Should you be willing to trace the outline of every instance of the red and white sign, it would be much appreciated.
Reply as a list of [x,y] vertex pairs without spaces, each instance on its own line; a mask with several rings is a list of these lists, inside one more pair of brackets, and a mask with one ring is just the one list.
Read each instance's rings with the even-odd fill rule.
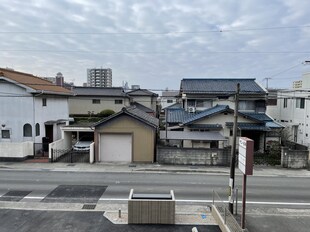
[[246,137],[243,137],[239,138],[239,151],[238,162],[238,166],[242,173],[246,175],[253,175],[253,171],[254,147],[254,141]]

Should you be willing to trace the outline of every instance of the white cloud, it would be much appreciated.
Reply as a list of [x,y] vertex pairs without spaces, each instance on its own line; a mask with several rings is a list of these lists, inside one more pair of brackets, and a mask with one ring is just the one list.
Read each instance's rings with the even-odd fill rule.
[[[223,0],[216,1],[206,0],[173,0],[169,1],[107,0],[103,1],[79,0],[34,0],[30,2],[13,0],[0,0],[2,15],[0,19],[1,31],[48,32],[64,33],[75,32],[86,34],[14,34],[4,33],[0,34],[0,66],[10,66],[15,69],[32,73],[36,75],[55,75],[60,70],[68,80],[74,79],[78,85],[86,81],[86,69],[90,67],[110,66],[113,70],[113,83],[119,85],[124,81],[147,88],[165,88],[178,89],[180,80],[185,77],[206,76],[249,76],[261,79],[308,58],[307,54],[291,53],[280,54],[276,53],[259,54],[246,52],[308,51],[310,28],[271,30],[237,30],[246,29],[307,25],[308,21],[308,11],[310,4],[306,1],[285,0],[287,1],[267,0],[258,1],[250,0],[239,3]],[[136,34],[87,34],[87,32],[174,32],[196,31],[211,31],[204,33]],[[297,68],[274,78],[301,76],[302,68]],[[283,87],[291,86],[290,79],[279,81]],[[20,50],[47,50],[51,52],[20,52]],[[210,32],[219,29],[236,30],[228,32]],[[273,84],[271,79],[269,86]]]

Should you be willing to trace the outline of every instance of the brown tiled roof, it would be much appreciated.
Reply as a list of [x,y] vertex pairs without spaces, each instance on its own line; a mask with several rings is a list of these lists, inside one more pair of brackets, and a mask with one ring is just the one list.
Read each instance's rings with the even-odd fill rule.
[[72,92],[71,91],[60,86],[57,86],[51,82],[35,76],[34,75],[16,71],[8,69],[0,68],[0,77],[2,76],[18,83],[26,86],[36,91],[44,91],[48,93],[57,94],[72,94]]

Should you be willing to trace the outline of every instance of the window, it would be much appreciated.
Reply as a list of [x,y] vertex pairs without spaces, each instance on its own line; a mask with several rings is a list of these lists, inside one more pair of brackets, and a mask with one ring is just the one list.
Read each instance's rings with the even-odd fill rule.
[[296,108],[304,109],[305,105],[305,98],[296,98]]
[[100,99],[93,99],[92,102],[94,104],[100,104]]
[[25,124],[23,128],[23,136],[26,137],[32,137],[32,126],[29,124]]
[[167,100],[167,103],[173,103],[173,100]]
[[282,99],[284,100],[283,104],[283,108],[287,108],[287,98]]
[[42,98],[42,106],[47,106],[47,99],[46,98]]
[[123,100],[115,100],[115,104],[123,104]]
[[1,137],[4,139],[9,139],[10,137],[10,130],[1,130]]
[[40,134],[40,124],[38,123],[37,122],[35,128],[36,132],[36,136],[39,136]]

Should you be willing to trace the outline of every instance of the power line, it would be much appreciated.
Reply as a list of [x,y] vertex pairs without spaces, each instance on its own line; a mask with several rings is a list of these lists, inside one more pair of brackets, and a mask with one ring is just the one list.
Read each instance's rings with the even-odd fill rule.
[[157,51],[115,51],[93,50],[89,51],[77,50],[57,50],[35,49],[0,49],[1,52],[34,52],[55,53],[96,53],[117,54],[149,54],[170,55],[187,53],[194,54],[202,54],[200,53],[207,54],[310,54],[310,51],[204,51],[200,50],[188,51],[190,50],[182,51],[169,52]]
[[281,26],[269,27],[247,28],[243,28],[221,29],[207,30],[185,31],[179,31],[147,32],[96,32],[92,31],[88,32],[56,32],[50,31],[52,32],[34,31],[0,31],[0,34],[30,34],[51,35],[159,35],[180,34],[191,34],[212,33],[234,32],[247,31],[255,31],[276,30],[298,29],[306,28],[310,28],[310,25],[300,25],[298,26]]

